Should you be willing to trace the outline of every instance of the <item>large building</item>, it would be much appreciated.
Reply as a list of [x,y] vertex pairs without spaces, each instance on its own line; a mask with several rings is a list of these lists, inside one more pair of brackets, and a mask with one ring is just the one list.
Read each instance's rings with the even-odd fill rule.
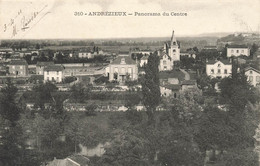
[[44,68],[44,82],[49,82],[47,81],[55,82],[59,83],[63,81],[64,75],[63,70],[64,72],[64,67],[61,65],[54,65],[52,66],[48,66]]
[[23,77],[28,75],[28,63],[24,60],[11,60],[8,66],[9,68],[9,74],[15,76],[19,76]]
[[230,76],[230,75],[232,72],[232,63],[230,61],[226,60],[219,60],[217,61],[213,60],[209,60],[211,61],[207,61],[206,66],[206,73],[207,75],[212,77],[213,78],[222,78]]
[[245,75],[247,76],[248,80],[250,83],[251,84],[254,86],[260,85],[260,71],[252,67],[249,67],[245,69]]
[[248,56],[250,55],[250,50],[248,46],[242,45],[231,45],[227,47],[227,57],[235,57],[243,55]]
[[176,61],[180,61],[180,46],[177,41],[173,30],[172,34],[171,41],[164,44],[164,47],[162,53],[160,53],[160,62],[159,69],[160,71],[171,70],[173,69],[174,63]]
[[113,81],[114,80],[120,82],[125,82],[127,79],[132,80],[137,80],[138,78],[138,68],[136,63],[134,60],[133,61],[129,55],[119,55],[110,65],[109,63],[108,69],[108,73],[109,81]]

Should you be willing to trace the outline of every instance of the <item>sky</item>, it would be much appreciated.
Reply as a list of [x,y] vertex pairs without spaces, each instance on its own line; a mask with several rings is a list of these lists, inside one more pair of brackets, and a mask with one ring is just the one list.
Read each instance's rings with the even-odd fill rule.
[[[228,32],[232,33],[237,32],[260,32],[260,0],[47,0],[43,1],[39,0],[0,0],[0,39],[88,39],[111,38],[128,38],[151,37],[164,37],[171,36],[172,31],[175,31],[176,36],[194,36],[207,33]],[[107,12],[126,12],[134,15],[120,16],[88,16],[89,12]],[[135,16],[135,12],[142,13],[160,13],[161,16]],[[163,12],[171,14],[171,12],[180,13],[187,13],[187,16],[163,16]],[[75,16],[75,12],[82,12],[84,16]]]

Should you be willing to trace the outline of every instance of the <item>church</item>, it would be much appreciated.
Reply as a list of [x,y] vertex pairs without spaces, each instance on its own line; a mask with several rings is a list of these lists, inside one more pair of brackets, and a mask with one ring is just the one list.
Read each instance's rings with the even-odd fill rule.
[[174,62],[179,61],[180,61],[180,45],[177,41],[173,30],[171,40],[170,42],[165,42],[164,45],[162,52],[160,54],[160,60],[159,71],[163,71],[172,70],[174,65]]

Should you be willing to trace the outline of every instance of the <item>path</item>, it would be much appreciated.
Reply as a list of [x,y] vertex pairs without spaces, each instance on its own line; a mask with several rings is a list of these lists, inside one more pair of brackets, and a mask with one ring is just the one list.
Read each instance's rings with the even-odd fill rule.
[[179,70],[185,74],[185,80],[190,80],[190,74],[186,71],[183,69],[181,69]]

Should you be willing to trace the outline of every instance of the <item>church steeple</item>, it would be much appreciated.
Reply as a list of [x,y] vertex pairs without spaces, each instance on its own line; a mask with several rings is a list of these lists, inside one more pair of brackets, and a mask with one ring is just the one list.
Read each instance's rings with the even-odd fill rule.
[[174,30],[172,31],[171,44],[172,46],[176,46],[177,45],[177,41],[174,35]]

